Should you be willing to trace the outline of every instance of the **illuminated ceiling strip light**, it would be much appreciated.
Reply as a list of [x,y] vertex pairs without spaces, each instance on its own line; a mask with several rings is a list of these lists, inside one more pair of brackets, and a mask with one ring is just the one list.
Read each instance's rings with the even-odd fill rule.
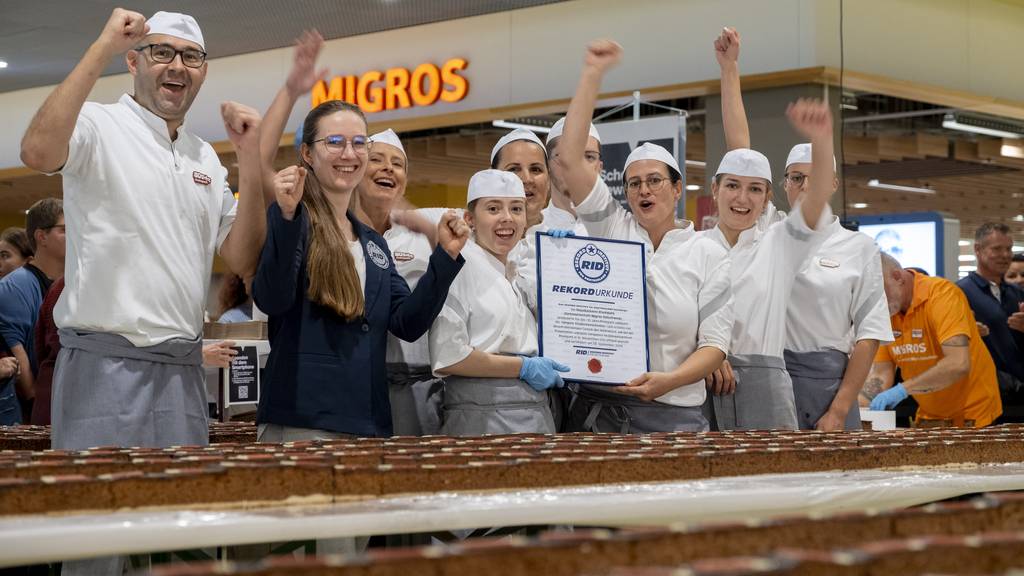
[[935,194],[935,190],[928,188],[906,186],[882,183],[876,179],[872,179],[867,182],[868,187],[887,190],[911,193],[931,194]]
[[969,124],[958,122],[954,114],[945,114],[942,125],[944,128],[998,137],[1011,138],[1023,138],[1024,134]]
[[552,128],[548,127],[527,124],[510,122],[503,120],[495,120],[491,122],[494,127],[512,129],[520,129],[520,128],[540,133],[546,134],[550,132]]

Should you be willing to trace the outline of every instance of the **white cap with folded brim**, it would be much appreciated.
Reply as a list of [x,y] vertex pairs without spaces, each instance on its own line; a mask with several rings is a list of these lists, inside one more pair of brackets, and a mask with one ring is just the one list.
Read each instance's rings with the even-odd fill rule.
[[532,131],[521,128],[517,128],[504,136],[498,141],[492,149],[490,160],[492,165],[500,150],[506,145],[517,140],[524,140],[533,142],[540,146],[546,157],[547,152],[543,143],[537,135]]
[[392,129],[388,129],[384,131],[370,136],[368,140],[372,143],[381,143],[393,146],[401,152],[403,156],[407,156],[403,146],[397,134]]
[[467,197],[467,204],[482,198],[526,198],[525,191],[521,180],[511,172],[493,169],[487,169],[476,173],[470,178]]
[[771,182],[772,180],[770,165],[768,160],[762,153],[749,149],[741,148],[732,150],[726,153],[721,162],[715,175],[727,174],[737,176],[763,178]]
[[626,159],[623,169],[623,174],[625,174],[631,164],[643,160],[656,160],[662,162],[680,174],[682,173],[676,159],[668,150],[661,146],[648,142],[633,150]]
[[[547,135],[545,142],[549,145],[553,140],[562,136],[563,134],[565,122],[565,118],[564,117],[557,120],[551,128],[549,133]],[[592,122],[589,127],[589,136],[595,139],[598,143],[602,142],[598,131]]]
[[199,25],[193,17],[185,14],[170,12],[158,11],[146,23],[149,27],[148,35],[159,34],[166,35],[196,43],[205,51],[205,45]]
[[[812,145],[809,143],[804,143],[796,145],[792,148],[787,158],[785,167],[787,171],[792,164],[801,163],[812,163]],[[835,171],[837,167],[835,156],[833,154],[833,170]]]

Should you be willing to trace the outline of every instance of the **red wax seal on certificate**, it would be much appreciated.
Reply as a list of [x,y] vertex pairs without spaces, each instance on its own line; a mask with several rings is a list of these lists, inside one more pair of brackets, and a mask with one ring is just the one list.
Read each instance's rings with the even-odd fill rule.
[[596,358],[592,358],[588,361],[587,366],[590,372],[595,374],[600,373],[603,368],[603,366],[600,360]]

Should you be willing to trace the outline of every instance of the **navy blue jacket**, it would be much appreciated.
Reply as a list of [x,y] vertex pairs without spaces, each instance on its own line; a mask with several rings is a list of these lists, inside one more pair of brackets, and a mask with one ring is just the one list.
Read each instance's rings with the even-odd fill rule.
[[968,276],[959,280],[957,284],[964,292],[977,321],[986,325],[990,331],[989,336],[983,338],[998,370],[1012,374],[1019,380],[1024,381],[1024,333],[1010,328],[1007,324],[1009,316],[1019,311],[1019,306],[1024,300],[1024,291],[1014,285],[1004,282],[1000,283],[1001,301],[997,301],[991,292],[988,280],[971,271]]
[[365,316],[349,323],[331,310],[308,300],[307,252],[311,235],[307,213],[301,203],[292,221],[285,220],[277,203],[269,207],[267,236],[253,284],[254,299],[260,309],[269,315],[269,335],[271,350],[266,366],[257,417],[258,422],[333,431],[363,436],[391,436],[392,422],[385,365],[388,331],[407,341],[415,341],[427,331],[446,300],[448,288],[465,262],[461,255],[454,261],[440,246],[434,250],[427,270],[412,293],[395,268],[390,249],[381,235],[358,221],[351,213],[347,215],[363,248],[366,263]]

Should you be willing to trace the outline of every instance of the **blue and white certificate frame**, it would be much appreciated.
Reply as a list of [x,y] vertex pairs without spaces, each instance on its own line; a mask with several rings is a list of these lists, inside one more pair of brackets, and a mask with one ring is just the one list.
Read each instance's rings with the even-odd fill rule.
[[536,235],[538,335],[540,354],[568,365],[571,370],[562,377],[568,381],[607,385],[621,385],[649,371],[649,352],[646,283],[645,247],[643,243],[578,236],[559,239],[538,231]]

